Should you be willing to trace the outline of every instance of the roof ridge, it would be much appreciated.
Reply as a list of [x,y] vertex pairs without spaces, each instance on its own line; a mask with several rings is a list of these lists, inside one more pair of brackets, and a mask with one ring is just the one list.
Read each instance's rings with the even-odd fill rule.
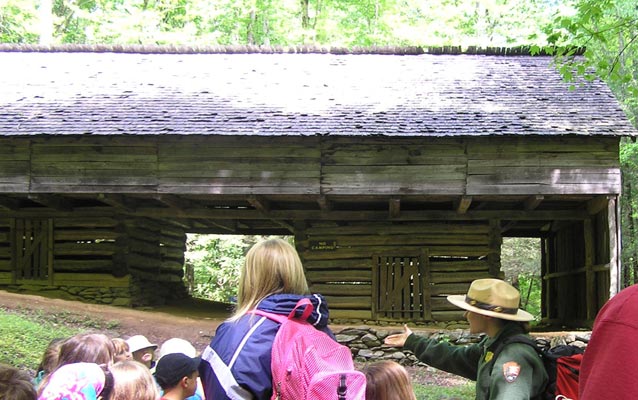
[[[465,46],[375,46],[365,47],[357,46],[349,48],[345,47],[300,45],[294,46],[225,45],[221,46],[157,45],[117,44],[57,44],[53,45],[0,43],[0,52],[30,52],[111,53],[166,54],[305,54],[325,54],[342,55],[349,54],[353,55],[362,54],[393,55],[419,55],[423,54],[444,55],[478,55],[513,56],[532,56],[532,46],[495,47]],[[553,55],[553,52],[539,47],[536,55],[543,56]],[[581,55],[585,48],[578,48],[576,53]]]

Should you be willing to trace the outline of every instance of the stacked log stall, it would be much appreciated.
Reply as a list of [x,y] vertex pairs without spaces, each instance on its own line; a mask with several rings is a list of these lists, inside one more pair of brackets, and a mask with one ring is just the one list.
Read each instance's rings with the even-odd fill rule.
[[[486,222],[458,223],[379,223],[375,224],[353,223],[343,227],[332,224],[317,224],[298,234],[296,243],[305,266],[307,278],[313,291],[326,296],[333,319],[425,320],[445,321],[462,319],[462,313],[446,301],[446,295],[465,293],[472,280],[492,276],[487,256],[498,249],[490,249],[490,224]],[[423,298],[421,313],[402,317],[395,313],[375,312],[379,291],[383,289],[379,283],[385,279],[376,280],[373,275],[383,270],[383,266],[375,265],[375,255],[409,258],[416,254],[427,254],[426,259],[419,262],[427,265],[421,266],[419,292],[413,295]]]
[[126,264],[128,272],[132,278],[132,305],[157,305],[164,304],[168,298],[186,296],[186,291],[183,281],[183,262],[186,239],[186,235],[182,228],[174,227],[148,219],[123,219],[120,223],[120,229],[125,232],[122,242],[118,244],[119,258]]
[[0,218],[0,285],[8,285],[12,283],[13,271],[12,273],[11,254],[10,225],[10,220],[7,218]]

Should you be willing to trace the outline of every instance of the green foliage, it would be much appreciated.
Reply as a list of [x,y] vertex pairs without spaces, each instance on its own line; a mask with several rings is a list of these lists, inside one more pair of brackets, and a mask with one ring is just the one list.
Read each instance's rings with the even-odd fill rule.
[[521,307],[535,316],[537,320],[540,320],[541,314],[541,293],[542,289],[540,276],[541,268],[541,258],[540,239],[534,238],[504,238],[501,250],[501,259],[502,269],[505,274],[505,279],[518,287],[521,294]]
[[228,302],[230,298],[237,295],[240,269],[243,262],[245,250],[248,245],[245,241],[245,237],[241,236],[193,235],[188,237],[186,260],[187,269],[192,268],[194,275],[194,280],[191,288],[193,296],[217,301]]
[[[444,0],[440,2],[424,2],[417,0],[363,0],[351,1],[329,0],[223,0],[212,2],[197,0],[145,0],[137,3],[121,0],[53,0],[51,15],[54,27],[54,43],[104,43],[230,45],[324,45],[335,46],[426,45],[466,45],[499,46],[527,44],[527,36],[540,34],[539,23],[548,19],[555,3],[547,0],[488,0],[480,2],[473,0]],[[36,43],[40,35],[39,19],[36,11],[42,0],[6,0],[0,6],[2,41]]]
[[537,321],[540,320],[541,314],[541,305],[542,283],[540,276],[536,274],[525,273],[518,276],[518,285],[521,295],[521,308],[535,316]]
[[0,42],[5,43],[35,43],[38,41],[37,11],[34,2],[29,0],[5,0],[0,3]]
[[[634,0],[576,0],[568,7],[564,8],[544,29],[548,44],[553,50],[557,66],[567,81],[575,81],[579,78],[590,80],[597,76],[607,82],[624,106],[628,116],[635,124],[638,113],[638,22],[638,9]],[[577,57],[577,48],[586,48],[583,57]]]

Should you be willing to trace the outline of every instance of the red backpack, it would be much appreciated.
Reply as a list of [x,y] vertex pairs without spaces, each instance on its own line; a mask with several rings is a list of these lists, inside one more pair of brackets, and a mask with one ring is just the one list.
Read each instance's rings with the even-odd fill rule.
[[548,340],[540,339],[534,340],[526,335],[514,335],[503,342],[494,352],[493,358],[495,361],[501,351],[508,343],[522,343],[527,344],[533,347],[539,355],[542,360],[548,376],[548,382],[542,399],[553,400],[557,399],[578,400],[579,375],[581,362],[584,352],[582,348],[571,345],[559,345],[551,348]]
[[[355,370],[350,349],[340,344],[324,332],[317,329],[307,321],[314,308],[309,299],[305,298],[299,301],[288,316],[269,313],[261,310],[253,310],[252,313],[266,317],[281,324],[273,342],[271,366],[273,381],[273,391],[272,400],[365,400],[366,378],[362,372]],[[295,318],[295,310],[305,307],[300,318]]]

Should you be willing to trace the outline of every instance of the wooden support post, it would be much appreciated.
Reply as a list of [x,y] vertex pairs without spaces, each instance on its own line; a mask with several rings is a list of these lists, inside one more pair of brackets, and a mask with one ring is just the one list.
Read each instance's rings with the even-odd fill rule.
[[389,200],[389,217],[392,218],[397,218],[400,216],[401,208],[401,202],[400,198],[394,197]]
[[423,318],[427,321],[433,321],[432,312],[432,302],[431,298],[432,294],[432,288],[431,269],[429,263],[429,254],[427,250],[423,250],[419,257],[419,269],[421,277],[421,285],[423,296],[422,300],[423,308]]
[[54,220],[48,218],[46,252],[47,250],[47,271],[49,283],[51,285],[53,285],[54,279]]
[[595,253],[594,255],[594,235],[591,218],[583,221],[584,225],[584,244],[585,258],[584,262],[585,274],[586,310],[586,316],[587,320],[593,321],[595,317],[597,305],[597,298],[595,282],[595,274],[593,270]]
[[524,206],[525,210],[531,210],[529,211],[536,209],[541,203],[544,199],[544,196],[540,195],[534,195],[536,196],[531,196],[526,199],[524,203]]
[[496,278],[500,278],[501,272],[501,263],[500,256],[502,240],[500,224],[500,221],[496,219],[492,219],[490,222],[489,245],[489,252],[487,257],[489,268],[489,274]]
[[10,253],[11,273],[12,271],[11,283],[15,285],[17,278],[17,264],[18,266],[17,259],[18,255],[17,242],[18,244],[16,225],[16,218],[10,218],[10,227],[9,231],[10,237],[10,246],[11,248]]
[[458,214],[465,214],[469,208],[472,202],[472,196],[461,196],[459,199],[455,200],[454,208]]
[[612,199],[608,201],[608,218],[610,254],[609,266],[610,268],[610,298],[620,291],[622,286],[622,269],[620,259],[620,227],[618,221],[620,213],[619,207],[617,199]]
[[319,206],[322,211],[328,211],[332,210],[332,203],[326,198],[328,197],[324,195],[320,195],[316,200]]
[[249,196],[247,200],[248,200],[249,204],[259,211],[263,213],[267,213],[270,211],[270,207],[269,202],[257,196],[253,195]]

